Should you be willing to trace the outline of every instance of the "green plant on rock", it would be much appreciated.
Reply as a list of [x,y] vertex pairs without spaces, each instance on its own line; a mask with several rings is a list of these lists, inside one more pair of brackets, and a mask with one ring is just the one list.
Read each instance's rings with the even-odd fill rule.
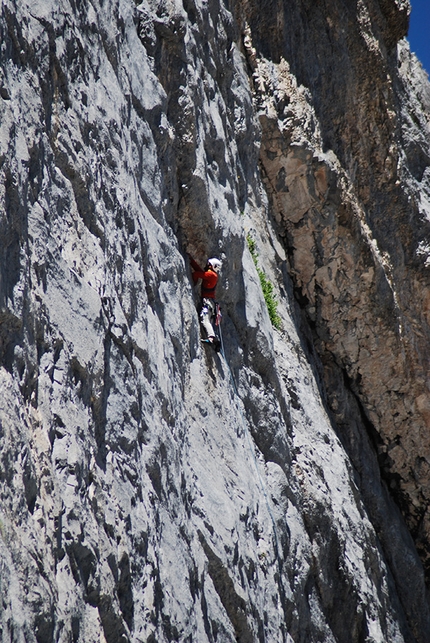
[[280,330],[281,326],[281,319],[277,311],[278,303],[274,294],[274,290],[273,285],[259,266],[258,261],[258,254],[256,246],[256,242],[249,233],[246,238],[248,247],[259,277],[270,320],[272,324],[276,329]]

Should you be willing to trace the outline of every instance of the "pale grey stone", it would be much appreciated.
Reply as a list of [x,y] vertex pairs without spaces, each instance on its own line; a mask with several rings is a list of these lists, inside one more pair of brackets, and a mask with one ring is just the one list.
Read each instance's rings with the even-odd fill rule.
[[[0,621],[1,639],[15,642],[134,643],[264,643],[428,643],[430,622],[425,576],[429,482],[427,359],[428,347],[428,219],[430,212],[429,83],[404,39],[409,3],[399,0],[336,2],[326,10],[306,1],[278,3],[176,2],[4,0],[0,20]],[[222,306],[222,353],[200,343],[197,289],[193,286],[187,252],[203,263],[209,255],[224,260],[217,296]],[[282,322],[280,331],[272,327],[255,265],[247,247],[247,234],[255,240],[259,266],[273,285]]]

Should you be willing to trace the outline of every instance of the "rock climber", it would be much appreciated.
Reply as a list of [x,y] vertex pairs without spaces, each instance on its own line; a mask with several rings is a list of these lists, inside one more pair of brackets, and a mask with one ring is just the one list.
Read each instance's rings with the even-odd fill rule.
[[222,264],[218,258],[212,258],[208,259],[204,271],[199,265],[189,254],[190,263],[193,270],[192,276],[195,285],[200,278],[202,280],[201,287],[201,303],[199,315],[201,326],[203,327],[206,337],[202,340],[212,344],[218,351],[220,342],[215,333],[213,325],[215,321],[216,313],[215,291],[217,284]]

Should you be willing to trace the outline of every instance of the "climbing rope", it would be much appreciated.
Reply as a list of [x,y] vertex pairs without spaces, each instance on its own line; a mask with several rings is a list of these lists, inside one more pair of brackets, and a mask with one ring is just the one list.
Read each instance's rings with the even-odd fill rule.
[[[240,415],[250,451],[252,455],[259,485],[265,499],[268,512],[270,516],[272,524],[275,553],[279,569],[279,584],[284,606],[286,596],[282,581],[282,562],[280,554],[279,543],[276,524],[272,509],[270,505],[269,499],[263,479],[261,475],[253,443],[252,437],[242,410],[239,403],[236,405]],[[218,327],[221,345],[220,353],[223,357],[228,370],[234,393],[239,401],[242,401],[238,391],[234,377],[226,356],[221,326],[219,322]]]

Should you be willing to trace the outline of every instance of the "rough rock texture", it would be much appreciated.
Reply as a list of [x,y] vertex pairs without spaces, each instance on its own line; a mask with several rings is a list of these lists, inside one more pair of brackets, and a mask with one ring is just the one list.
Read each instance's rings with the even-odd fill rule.
[[[428,372],[429,344],[430,86],[406,42],[409,5],[402,0],[239,2],[96,0],[3,0],[0,24],[0,500],[0,627],[2,641],[98,643],[230,643],[428,643],[430,639],[429,583],[430,407]],[[224,258],[219,297],[223,307],[223,354],[202,346],[187,251],[203,262],[208,254]],[[275,287],[283,329],[272,329],[256,270],[245,241],[248,234],[255,240],[260,265]]]
[[[385,33],[385,3],[357,3],[356,7],[333,3],[334,16],[338,10],[342,25],[355,18],[361,29],[344,31],[316,6],[311,23],[302,19],[302,36],[307,42],[305,59],[293,55],[289,64],[288,52],[299,48],[296,32],[286,31],[284,41],[267,44],[273,57],[259,59],[255,50],[248,53],[254,64],[254,83],[261,100],[262,147],[261,160],[279,231],[288,250],[294,282],[314,330],[316,347],[323,360],[326,387],[337,424],[349,424],[349,412],[338,383],[346,379],[361,407],[377,442],[381,467],[403,512],[424,559],[430,554],[429,473],[430,436],[429,353],[429,288],[428,261],[430,170],[430,90],[424,74],[404,44],[393,50],[390,38]],[[352,62],[349,68],[335,64],[339,60]],[[321,86],[330,77],[330,88]],[[278,53],[285,50],[287,61]]]

